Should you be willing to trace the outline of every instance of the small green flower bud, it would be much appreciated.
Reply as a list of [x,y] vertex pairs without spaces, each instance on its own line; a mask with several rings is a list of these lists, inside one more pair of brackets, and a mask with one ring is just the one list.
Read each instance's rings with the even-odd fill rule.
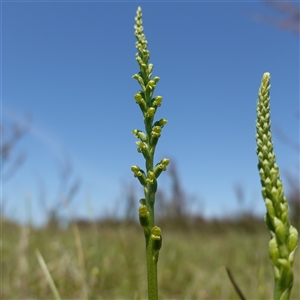
[[[148,78],[151,78],[152,74],[153,66],[153,64],[149,64],[148,66],[147,73]],[[149,55],[150,57],[150,54]]]
[[149,89],[154,89],[156,85],[156,82],[154,80],[150,80],[147,85],[147,87],[151,88]]
[[278,266],[278,262],[279,254],[278,246],[276,241],[276,237],[273,237],[269,242],[269,251],[270,257],[272,261],[275,266]]
[[269,177],[267,177],[265,181],[265,188],[266,186],[267,190],[270,190],[272,186],[272,185],[271,181]]
[[154,126],[152,129],[151,135],[154,137],[159,138],[160,136],[161,130],[163,129],[159,126]]
[[155,112],[156,111],[154,107],[150,107],[147,112],[146,115],[146,117],[150,118],[154,116]]
[[147,227],[149,224],[149,213],[146,205],[143,205],[139,207],[139,217],[140,223],[142,227]]
[[166,170],[167,165],[168,165],[170,160],[166,158],[165,158],[161,160],[161,162],[156,165],[153,172],[154,172],[155,177],[158,178],[161,173]]
[[155,175],[153,171],[148,171],[148,175],[147,180],[148,183],[154,183],[155,178],[156,179]]
[[149,151],[148,146],[146,142],[138,141],[136,141],[136,143],[138,146],[138,152],[142,153],[145,159],[148,159],[150,154],[149,155]]
[[288,247],[289,252],[291,252],[295,250],[297,246],[298,240],[298,233],[297,229],[292,226],[290,226],[289,230]]
[[146,186],[147,185],[146,176],[145,172],[138,167],[138,166],[135,165],[131,167],[132,172],[134,173],[134,177],[137,177],[140,183],[144,186]]
[[161,161],[162,167],[164,171],[165,171],[168,164],[169,164],[170,160],[166,158],[163,158]]
[[288,218],[288,213],[287,212],[283,212],[281,216],[281,219],[283,223],[286,223]]
[[135,94],[134,97],[135,100],[137,104],[142,104],[144,101],[145,103],[145,101],[141,93],[139,92]]
[[145,149],[143,148],[147,148],[147,144],[141,141],[137,141],[135,142],[138,146],[138,151],[141,152]]
[[147,110],[147,106],[145,101],[142,96],[140,92],[138,93],[134,96],[135,99],[137,104],[139,105],[142,112],[146,112]]
[[161,135],[161,131],[163,126],[161,126],[159,122],[155,122],[152,128],[151,135],[150,143],[152,146],[156,146],[157,143],[159,138]]
[[[138,74],[134,74],[132,77],[137,80],[140,84],[142,86],[146,85],[144,83],[144,82],[143,78],[139,75]],[[138,58],[137,59],[138,61]]]
[[134,172],[134,176],[136,177],[139,176],[138,173],[139,172],[142,170],[137,166],[135,165],[131,167],[132,172]]
[[151,100],[153,101],[152,104],[154,107],[159,107],[161,104],[163,98],[161,97],[163,96],[157,96]]
[[149,190],[147,190],[151,193],[156,193],[157,189],[157,181],[155,175],[153,171],[148,171],[148,176],[146,180],[146,182],[150,185],[148,186]]
[[138,131],[140,130],[135,129],[133,131],[132,129],[132,133],[136,136],[134,137],[138,138]]
[[148,148],[148,147],[147,143],[140,141],[139,141],[134,142],[142,149],[147,148]]
[[[141,66],[142,63],[143,65],[143,61],[138,52],[136,55],[136,59],[139,65]],[[140,49],[141,49],[141,45],[139,43],[137,48]],[[137,79],[139,78],[135,78],[133,79]]]
[[296,251],[296,247],[295,250],[290,253],[288,259],[291,265],[293,264],[294,260],[295,253]]
[[[145,92],[146,92],[148,96],[150,101],[155,89],[155,84],[153,80],[150,80],[147,85],[146,88]],[[151,104],[148,102],[147,101],[148,106],[148,108]]]
[[140,93],[140,92],[136,94],[135,93],[134,97],[137,103],[139,103],[143,98],[141,94]]
[[291,267],[290,262],[286,259],[279,258],[278,261],[280,265],[289,270],[291,269]]
[[151,238],[153,242],[153,246],[152,246],[154,251],[159,251],[161,249],[162,243],[161,229],[159,227],[155,226],[152,229],[152,231]]
[[155,76],[153,79],[153,80],[155,83],[155,84],[161,79],[159,77]]
[[139,215],[144,218],[149,216],[149,213],[146,205],[143,205],[139,207]]
[[155,125],[153,126],[160,126],[162,129],[164,126],[168,121],[165,119],[161,119],[153,124]]
[[271,200],[267,198],[266,198],[265,202],[267,209],[267,211],[270,216],[270,217],[274,218],[275,217],[275,213],[273,204]]
[[275,232],[277,236],[280,240],[283,244],[285,240],[285,238],[286,238],[284,225],[281,220],[276,217],[274,217]]
[[140,138],[141,141],[143,142],[147,142],[147,135],[143,132],[139,130],[135,129],[132,131],[135,136],[135,137]]
[[[258,157],[261,165],[261,163],[262,159],[263,161],[263,156],[262,152],[259,151],[258,153]],[[263,170],[262,167],[260,170],[264,171]]]
[[271,190],[271,191],[273,198],[274,199],[278,199],[278,193],[279,195],[278,190],[274,185]]
[[162,235],[161,234],[161,230],[158,226],[154,226],[151,231],[153,235],[158,236]]
[[[288,209],[287,202],[283,203],[281,201],[280,206],[280,207],[282,214],[285,213],[289,212],[288,211]],[[285,221],[281,218],[281,219],[283,222]]]
[[145,49],[141,49],[143,50],[141,51],[144,57],[145,56],[149,56],[150,53],[149,50]]

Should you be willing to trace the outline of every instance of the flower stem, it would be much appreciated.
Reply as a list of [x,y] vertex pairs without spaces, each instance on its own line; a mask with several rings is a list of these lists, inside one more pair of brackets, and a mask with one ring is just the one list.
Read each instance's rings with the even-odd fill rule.
[[258,166],[262,187],[262,195],[264,199],[267,211],[265,218],[265,222],[270,232],[271,236],[269,244],[269,254],[273,267],[273,271],[275,280],[274,295],[274,300],[285,300],[289,299],[291,290],[293,285],[293,274],[292,267],[297,246],[298,240],[298,232],[290,223],[288,213],[288,203],[284,193],[282,181],[279,172],[279,168],[276,163],[276,158],[273,149],[273,145],[271,133],[270,108],[270,97],[269,93],[270,87],[270,73],[265,73],[262,78],[261,85],[259,90],[257,108],[256,134],[257,146],[256,150],[258,157]]
[[157,179],[162,171],[166,170],[166,167],[169,163],[169,159],[163,158],[154,168],[154,157],[155,149],[161,134],[162,129],[168,120],[162,119],[153,123],[154,118],[157,108],[161,105],[162,97],[160,96],[152,97],[159,77],[152,77],[153,64],[148,63],[151,54],[147,48],[148,43],[143,32],[142,19],[142,12],[140,7],[138,7],[135,22],[135,35],[137,39],[136,46],[138,50],[136,57],[141,72],[132,76],[137,80],[141,87],[141,89],[134,97],[142,112],[145,126],[145,132],[135,129],[133,130],[133,134],[140,140],[135,143],[138,145],[138,152],[142,153],[145,159],[146,173],[138,166],[132,166],[131,169],[141,184],[144,188],[144,198],[140,200],[139,215],[140,223],[144,230],[146,245],[147,267],[148,289],[148,299],[153,300],[158,300],[157,270],[158,256],[162,243],[161,229],[155,225],[154,210],[155,196],[157,189]]

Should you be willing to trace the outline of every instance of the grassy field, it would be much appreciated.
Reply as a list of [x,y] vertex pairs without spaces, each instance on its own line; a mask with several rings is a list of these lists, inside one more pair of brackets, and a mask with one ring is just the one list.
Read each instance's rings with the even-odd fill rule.
[[[2,221],[1,254],[1,299],[55,299],[37,259],[36,248],[41,253],[62,299],[145,299],[147,295],[144,238],[141,227],[124,225],[112,226],[98,224],[93,226],[71,226],[64,230],[53,227],[38,229],[17,226],[7,221]],[[213,226],[197,226],[185,230],[173,229],[163,229],[163,246],[160,252],[159,263],[159,299],[239,299],[234,290],[225,270],[226,265],[230,268],[237,282],[247,299],[273,299],[273,275],[268,256],[268,231],[262,224],[250,232],[238,225],[232,226],[220,223],[219,227]],[[295,279],[291,299],[300,299],[299,258],[298,250],[294,268]]]

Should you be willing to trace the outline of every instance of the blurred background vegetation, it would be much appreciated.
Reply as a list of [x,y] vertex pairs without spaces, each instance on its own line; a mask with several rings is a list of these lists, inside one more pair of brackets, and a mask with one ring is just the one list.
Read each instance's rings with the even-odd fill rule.
[[[37,248],[44,260],[62,299],[145,299],[147,292],[144,240],[141,227],[130,219],[118,220],[112,219],[90,222],[83,220],[75,220],[62,229],[55,219],[49,219],[48,225],[42,228],[33,228],[29,225],[20,226],[7,220],[1,220],[1,269],[2,273],[1,288],[1,299],[54,299],[53,295],[42,269],[37,260],[36,252]],[[158,263],[160,299],[239,299],[233,288],[226,272],[226,266],[232,272],[236,282],[247,299],[272,299],[273,291],[273,276],[268,254],[268,245],[269,235],[262,221],[246,215],[236,220],[217,220],[205,221],[201,217],[185,218],[182,214],[179,219],[172,217],[157,222],[163,229],[163,245]],[[291,299],[300,299],[299,256],[298,250],[294,265],[294,286]]]

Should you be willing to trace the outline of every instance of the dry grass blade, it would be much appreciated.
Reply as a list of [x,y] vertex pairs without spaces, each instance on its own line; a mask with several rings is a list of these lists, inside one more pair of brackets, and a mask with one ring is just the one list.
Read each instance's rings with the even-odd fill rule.
[[243,294],[235,281],[231,272],[229,268],[227,267],[226,266],[226,270],[230,280],[235,290],[239,296],[241,300],[246,300],[245,296]]
[[37,249],[36,248],[35,252],[39,263],[42,269],[48,283],[53,294],[55,299],[57,300],[61,300],[61,298],[53,280],[45,262],[39,250]]

